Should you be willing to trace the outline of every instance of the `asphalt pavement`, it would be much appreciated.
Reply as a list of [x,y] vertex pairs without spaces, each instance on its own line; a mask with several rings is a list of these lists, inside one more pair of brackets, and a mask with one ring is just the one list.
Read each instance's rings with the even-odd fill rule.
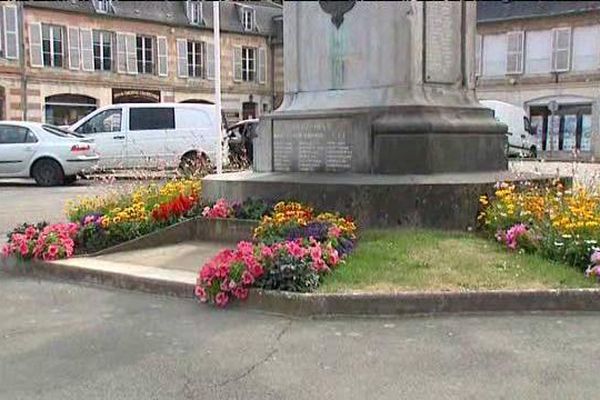
[[600,314],[545,314],[429,317],[384,319],[292,319],[249,312],[242,309],[218,310],[192,301],[50,281],[0,275],[0,399],[46,399],[50,400],[85,399],[261,399],[595,399],[599,389],[600,346],[596,337],[600,327]]

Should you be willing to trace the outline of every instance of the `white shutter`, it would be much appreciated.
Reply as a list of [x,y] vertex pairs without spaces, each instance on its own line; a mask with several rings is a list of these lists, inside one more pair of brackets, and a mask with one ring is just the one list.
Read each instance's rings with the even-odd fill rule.
[[234,54],[233,55],[233,80],[237,82],[241,81],[242,79],[242,50],[241,46],[234,46],[233,49]]
[[17,14],[17,6],[10,6],[6,5],[8,6],[4,6],[4,29],[5,47],[4,45],[5,53],[5,57],[8,59],[19,59],[18,31]]
[[214,44],[206,42],[205,45],[206,53],[206,57],[204,64],[206,68],[205,78],[209,80],[213,80],[215,76],[215,71],[214,48]]
[[41,27],[41,23],[31,23],[29,26],[29,36],[30,58],[30,63],[31,67],[43,67],[42,44]]
[[567,28],[559,28],[553,29],[552,42],[552,69],[557,72],[568,71],[570,67],[571,30],[568,26]]
[[78,70],[80,67],[80,61],[81,57],[80,52],[80,45],[79,28],[73,27],[67,27],[68,37],[68,46],[69,64],[69,68],[73,70]]
[[94,62],[93,43],[93,39],[92,30],[88,28],[80,28],[81,52],[81,58],[82,62],[81,65],[83,71],[94,71]]
[[168,56],[167,41],[166,37],[159,36],[157,39],[157,44],[158,66],[158,76],[168,76]]
[[4,30],[4,7],[0,6],[0,52],[3,52],[4,46],[3,34]]
[[524,36],[524,32],[520,31],[514,32],[507,32],[507,49],[506,74],[515,74],[523,72],[523,58]]
[[187,40],[185,39],[177,39],[177,43],[178,65],[178,76],[183,78],[188,77],[188,69]]
[[258,79],[259,83],[264,84],[266,81],[266,75],[267,77],[266,70],[266,60],[266,52],[265,48],[259,48],[258,51]]
[[126,34],[126,42],[127,64],[127,74],[138,74],[137,65],[137,59],[136,38],[136,34]]
[[122,33],[117,33],[116,37],[117,37],[116,43],[117,45],[117,73],[127,73],[127,62],[126,39],[126,34]]

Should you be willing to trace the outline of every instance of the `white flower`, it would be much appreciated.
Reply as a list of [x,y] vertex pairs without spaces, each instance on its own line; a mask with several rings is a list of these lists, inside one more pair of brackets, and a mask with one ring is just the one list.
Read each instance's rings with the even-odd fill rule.
[[563,234],[562,236],[563,238],[568,239],[572,238],[573,237],[569,234]]
[[562,247],[564,244],[565,243],[559,242],[554,242],[554,245],[558,247]]

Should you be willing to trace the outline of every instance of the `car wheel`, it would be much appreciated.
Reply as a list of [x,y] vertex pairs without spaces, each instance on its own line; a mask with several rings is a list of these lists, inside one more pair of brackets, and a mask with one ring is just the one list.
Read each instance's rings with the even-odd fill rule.
[[536,146],[532,146],[530,149],[530,157],[536,159],[537,157],[537,150]]
[[210,163],[206,155],[204,154],[199,155],[195,153],[186,153],[181,159],[179,167],[179,171],[182,175],[187,176],[195,176],[200,175],[202,176],[208,174],[210,171]]
[[71,185],[75,183],[77,179],[77,176],[75,175],[71,175],[69,176],[65,176],[64,180],[64,184],[67,185]]
[[43,186],[55,186],[64,184],[65,178],[62,168],[59,163],[54,160],[50,159],[43,159],[38,161],[33,165],[31,174],[34,179],[38,185]]

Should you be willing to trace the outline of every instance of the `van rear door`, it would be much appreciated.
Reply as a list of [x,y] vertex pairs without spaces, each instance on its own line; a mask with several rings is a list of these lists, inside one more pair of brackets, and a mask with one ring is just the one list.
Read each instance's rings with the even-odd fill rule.
[[175,126],[175,113],[173,107],[136,107],[129,107],[129,129],[127,133],[127,163],[129,168],[158,168],[166,166],[171,161],[167,157],[166,147],[167,131],[174,130]]

